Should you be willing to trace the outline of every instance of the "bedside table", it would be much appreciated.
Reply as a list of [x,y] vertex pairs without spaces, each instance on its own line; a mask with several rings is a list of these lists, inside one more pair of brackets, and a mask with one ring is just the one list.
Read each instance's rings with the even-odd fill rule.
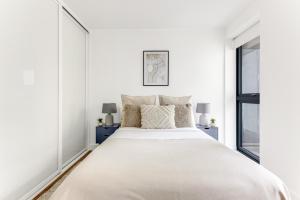
[[96,143],[100,144],[104,141],[117,130],[120,126],[120,124],[115,124],[112,126],[97,126],[96,129]]
[[212,137],[217,140],[218,140],[218,127],[213,127],[205,128],[205,127],[198,124],[197,123],[196,127]]

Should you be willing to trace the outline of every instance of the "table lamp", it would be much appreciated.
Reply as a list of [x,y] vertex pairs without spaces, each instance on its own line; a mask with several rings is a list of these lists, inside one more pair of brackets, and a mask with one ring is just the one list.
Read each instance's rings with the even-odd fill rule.
[[201,113],[200,117],[199,118],[199,124],[203,126],[208,126],[209,124],[208,114],[210,113],[210,103],[197,103],[196,113]]
[[102,109],[102,113],[106,113],[107,115],[105,117],[105,125],[108,126],[112,126],[114,124],[113,117],[112,113],[116,113],[117,111],[116,104],[114,103],[103,103]]

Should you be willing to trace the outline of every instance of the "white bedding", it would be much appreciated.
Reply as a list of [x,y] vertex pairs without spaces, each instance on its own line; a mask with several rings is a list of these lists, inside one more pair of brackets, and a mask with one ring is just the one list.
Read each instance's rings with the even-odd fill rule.
[[65,180],[52,196],[51,200],[121,200],[125,199],[140,200],[290,200],[286,186],[274,175],[264,168],[240,154],[231,150],[214,140],[204,133],[197,129],[187,129],[149,130],[133,128],[121,128],[92,152]]
[[166,129],[150,129],[130,128],[120,128],[117,133],[112,135],[110,139],[118,138],[137,139],[151,139],[162,140],[183,139],[206,139],[213,139],[208,135],[204,133],[203,133],[196,128],[186,128]]

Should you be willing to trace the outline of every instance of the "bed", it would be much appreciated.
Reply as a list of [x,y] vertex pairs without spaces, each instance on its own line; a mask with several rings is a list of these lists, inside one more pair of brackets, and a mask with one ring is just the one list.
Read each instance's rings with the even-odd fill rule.
[[237,152],[231,150],[196,128],[158,129],[121,128],[92,152],[64,181],[52,196],[50,200],[150,200],[290,200],[288,192],[282,181],[266,169]]

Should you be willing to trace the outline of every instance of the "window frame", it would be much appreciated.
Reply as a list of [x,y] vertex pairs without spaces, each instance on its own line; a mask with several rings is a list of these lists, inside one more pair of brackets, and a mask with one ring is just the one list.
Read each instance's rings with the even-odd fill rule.
[[236,131],[236,142],[237,150],[241,153],[258,163],[260,163],[260,157],[256,155],[250,151],[242,147],[242,140],[243,136],[242,125],[242,105],[243,103],[254,104],[260,104],[260,93],[242,93],[242,46],[240,46],[240,47],[236,49],[236,75],[237,73],[236,80]]

